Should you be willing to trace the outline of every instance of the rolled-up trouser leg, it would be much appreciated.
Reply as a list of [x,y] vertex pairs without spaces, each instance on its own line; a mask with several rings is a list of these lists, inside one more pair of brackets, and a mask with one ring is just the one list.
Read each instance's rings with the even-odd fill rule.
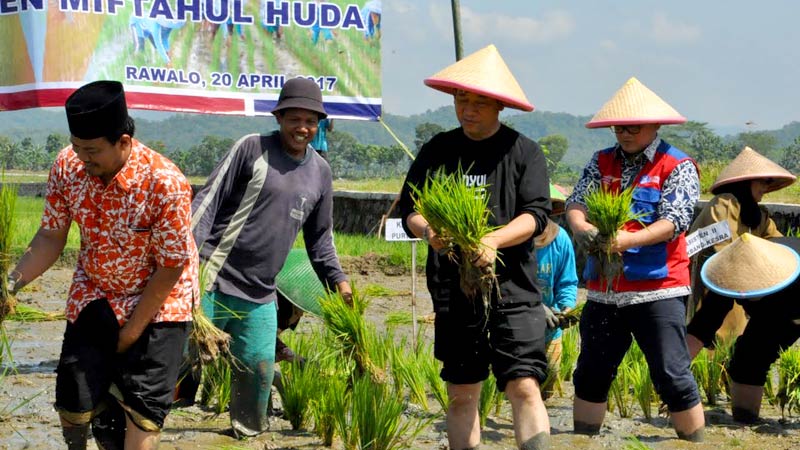
[[67,450],[85,450],[87,447],[89,424],[80,424],[82,425],[62,426],[62,434],[67,445]]
[[102,450],[123,450],[124,446],[126,427],[125,413],[116,399],[109,395],[105,408],[102,412],[95,416],[91,422],[93,437],[98,447]]
[[238,436],[253,436],[268,430],[268,403],[274,374],[275,348],[277,329],[277,315],[274,302],[263,305],[245,301],[234,297],[226,296],[225,301],[231,310],[244,313],[241,319],[229,320],[225,329],[232,337],[231,351],[242,367],[233,369],[231,380],[231,393],[230,414],[232,427]]

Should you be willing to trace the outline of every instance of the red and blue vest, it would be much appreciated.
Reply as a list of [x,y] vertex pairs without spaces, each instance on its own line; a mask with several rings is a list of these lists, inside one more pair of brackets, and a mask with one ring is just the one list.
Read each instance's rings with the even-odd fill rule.
[[[647,246],[632,248],[623,253],[623,274],[613,280],[611,290],[618,292],[634,292],[649,291],[668,288],[690,286],[689,260],[686,247],[685,233],[681,233],[676,239]],[[652,161],[648,160],[632,183],[633,189],[633,201],[631,207],[632,213],[643,216],[636,220],[626,223],[623,229],[630,232],[638,231],[659,220],[658,210],[663,184],[679,163],[688,160],[694,162],[689,156],[662,140],[658,147]],[[598,163],[603,187],[617,193],[621,191],[622,169],[617,159],[616,146],[600,151],[598,158]],[[587,277],[587,289],[606,292],[606,283],[599,276]],[[587,261],[587,272],[591,273],[591,263]]]

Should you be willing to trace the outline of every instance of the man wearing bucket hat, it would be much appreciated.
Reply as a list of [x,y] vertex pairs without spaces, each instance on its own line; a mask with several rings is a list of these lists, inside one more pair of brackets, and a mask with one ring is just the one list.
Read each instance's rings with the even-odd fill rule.
[[103,449],[156,449],[161,429],[169,411],[191,319],[192,300],[197,294],[197,251],[190,229],[191,187],[176,165],[133,138],[135,124],[128,114],[122,83],[114,81],[96,81],[77,89],[65,103],[72,144],[59,153],[49,175],[45,209],[39,231],[9,277],[12,292],[33,281],[54,263],[65,246],[72,221],[78,224],[81,235],[81,248],[66,307],[67,323],[56,378],[55,404],[69,449],[86,449],[90,422],[96,443]]
[[[693,291],[688,304],[689,312],[693,315],[707,301],[715,302],[718,294],[704,289],[698,273],[705,260],[728,245],[739,236],[746,232],[761,238],[782,237],[767,209],[759,204],[764,194],[787,187],[796,181],[796,176],[749,147],[744,147],[737,157],[722,170],[711,188],[713,197],[695,219],[689,233],[716,223],[727,222],[732,239],[717,243],[693,257],[692,270]],[[741,306],[734,304],[719,330],[715,334],[721,339],[740,335],[744,329],[747,319]],[[714,333],[700,335],[699,330],[693,330],[693,317],[688,327],[687,341],[693,357],[704,346],[713,346]]]
[[[276,277],[284,264],[298,234],[302,229],[307,252],[316,275],[330,288],[335,288],[347,299],[351,294],[351,289],[339,262],[333,242],[333,192],[330,166],[310,146],[320,119],[327,117],[318,85],[307,78],[295,78],[285,82],[273,111],[280,129],[268,135],[248,135],[238,140],[216,167],[192,203],[194,233],[202,261],[206,262],[203,310],[216,326],[232,336],[231,352],[242,364],[242,370],[235,368],[232,375],[230,413],[232,427],[237,436],[252,436],[267,430],[267,408],[274,371],[277,326],[276,299]],[[243,313],[240,318],[219,317],[213,312],[227,310]]]
[[[406,231],[427,241],[430,245],[426,273],[435,313],[435,357],[443,362],[442,378],[447,382],[450,403],[447,413],[448,440],[451,450],[476,448],[480,441],[478,402],[482,381],[488,377],[490,366],[496,378],[499,389],[505,391],[513,409],[516,443],[524,450],[549,448],[549,420],[539,391],[547,370],[544,337],[546,326],[540,291],[536,283],[536,262],[531,239],[543,231],[550,208],[546,162],[541,149],[536,143],[501,123],[498,114],[506,106],[530,112],[533,108],[494,46],[490,45],[424,80],[426,85],[454,96],[455,110],[461,127],[437,135],[424,145],[409,170],[399,204]],[[495,266],[500,290],[493,293],[489,308],[478,307],[461,291],[458,266],[446,256],[438,253],[444,246],[424,217],[414,211],[410,186],[422,187],[427,176],[440,168],[451,174],[460,167],[466,170],[464,182],[484,189],[492,215],[491,224],[501,227],[482,238],[483,250],[476,261],[477,266],[494,265],[497,252],[502,252],[502,263]]]
[[547,329],[545,337],[549,371],[548,381],[542,388],[543,398],[547,399],[551,396],[559,373],[562,351],[562,328],[572,325],[565,322],[565,314],[576,306],[578,284],[574,248],[567,231],[554,220],[555,216],[564,214],[566,197],[551,183],[550,188],[552,212],[543,231],[533,242],[536,254],[538,282],[546,315]]
[[692,324],[697,335],[713,335],[735,303],[743,307],[750,318],[741,336],[736,340],[732,357],[728,366],[728,373],[731,379],[730,393],[733,418],[741,423],[754,423],[759,416],[764,389],[770,367],[784,349],[791,347],[800,336],[800,282],[797,277],[800,272],[800,239],[793,237],[763,239],[745,232],[732,243],[706,261],[701,270],[701,279],[709,290],[718,294],[714,300],[705,302]]
[[574,426],[577,433],[594,434],[599,433],[605,414],[609,389],[619,364],[634,338],[646,356],[656,390],[670,410],[674,426],[680,439],[700,441],[703,435],[704,417],[696,383],[690,369],[690,360],[686,345],[684,300],[690,292],[689,262],[684,235],[691,222],[700,189],[695,162],[689,157],[657,136],[660,125],[684,123],[686,119],[635,78],[630,78],[585,126],[589,128],[611,127],[618,144],[595,153],[567,201],[567,218],[579,249],[597,247],[597,227],[588,221],[585,197],[590,190],[601,188],[616,192],[632,187],[632,211],[643,214],[640,219],[628,222],[617,234],[608,250],[622,254],[623,272],[613,280],[603,280],[596,271],[596,262],[590,257],[584,271],[588,292],[580,323],[581,349],[575,372]]

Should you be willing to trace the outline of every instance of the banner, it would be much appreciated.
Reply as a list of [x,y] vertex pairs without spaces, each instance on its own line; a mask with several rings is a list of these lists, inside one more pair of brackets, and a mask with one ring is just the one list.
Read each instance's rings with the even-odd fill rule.
[[301,1],[267,0],[0,0],[0,76],[0,111],[37,107],[62,106],[70,93],[83,84],[100,79],[114,79],[124,83],[129,108],[224,114],[265,115],[274,107],[283,83],[288,79],[300,76],[315,80],[322,90],[326,109],[332,117],[376,120],[381,114],[381,0],[321,0]]

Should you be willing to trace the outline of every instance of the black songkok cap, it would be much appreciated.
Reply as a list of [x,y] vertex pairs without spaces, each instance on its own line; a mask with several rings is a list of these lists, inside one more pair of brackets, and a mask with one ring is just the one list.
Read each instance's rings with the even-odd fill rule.
[[128,114],[126,102],[122,83],[116,81],[103,80],[90,83],[79,88],[67,99],[65,105],[68,123],[71,134],[76,138],[89,140],[117,134],[123,131]]

